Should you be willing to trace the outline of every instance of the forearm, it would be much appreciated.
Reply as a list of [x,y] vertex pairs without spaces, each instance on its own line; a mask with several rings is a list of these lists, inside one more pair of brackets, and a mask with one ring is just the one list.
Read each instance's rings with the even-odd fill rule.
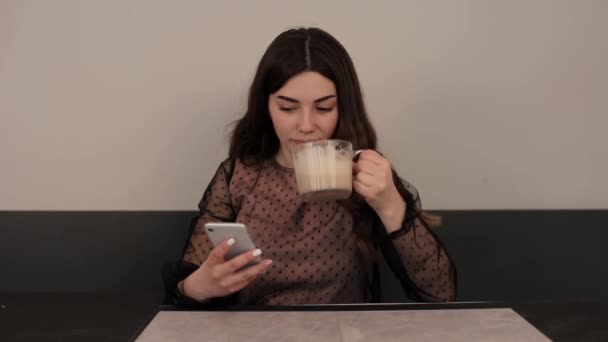
[[392,242],[406,270],[408,277],[413,283],[418,294],[422,299],[430,301],[453,301],[455,296],[455,271],[452,262],[447,253],[443,248],[438,240],[423,224],[420,219],[416,218],[410,230],[404,234],[393,238]]
[[190,304],[186,303],[190,297],[182,291],[183,281],[191,275],[199,266],[182,260],[183,261],[172,262],[165,264],[163,268],[162,275],[163,281],[165,288],[166,299],[170,304],[179,305]]
[[211,298],[206,295],[203,289],[197,288],[196,283],[195,285],[194,273],[184,279],[177,284],[177,289],[181,294],[181,295],[192,299],[200,303],[204,303],[209,302]]

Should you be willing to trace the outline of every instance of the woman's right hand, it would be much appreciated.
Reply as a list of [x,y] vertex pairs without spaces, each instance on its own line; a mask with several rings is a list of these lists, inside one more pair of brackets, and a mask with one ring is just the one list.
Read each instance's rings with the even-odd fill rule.
[[249,284],[254,280],[269,267],[272,261],[268,259],[263,259],[258,264],[239,270],[244,266],[261,255],[261,249],[247,251],[227,261],[225,259],[225,255],[236,241],[232,238],[223,242],[214,248],[200,267],[189,276],[185,278],[179,287],[183,294],[200,302],[202,302],[213,298],[227,296],[240,290]]

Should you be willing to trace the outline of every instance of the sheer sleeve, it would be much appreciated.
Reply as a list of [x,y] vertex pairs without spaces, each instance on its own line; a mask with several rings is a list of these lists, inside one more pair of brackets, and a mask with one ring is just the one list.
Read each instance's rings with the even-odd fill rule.
[[199,203],[199,216],[191,228],[190,236],[184,250],[182,258],[184,262],[188,262],[200,266],[206,260],[207,256],[213,247],[204,230],[204,225],[209,222],[233,222],[236,217],[236,213],[232,204],[229,189],[229,185],[232,172],[232,166],[229,159],[221,164]]
[[398,189],[406,203],[406,212],[404,220],[400,229],[390,234],[385,233],[381,240],[382,251],[388,264],[400,281],[406,292],[409,296],[419,300],[437,302],[454,301],[456,293],[456,281],[455,266],[444,245],[425,221],[421,218],[422,208],[420,197],[417,191],[411,184],[399,178],[394,174]]
[[225,160],[218,168],[199,203],[199,214],[192,221],[190,225],[189,236],[183,249],[181,260],[166,264],[163,268],[163,280],[165,285],[166,295],[165,302],[176,305],[194,305],[199,304],[182,295],[176,285],[197,269],[206,259],[213,247],[204,230],[205,222],[234,222],[236,215],[235,209],[231,202],[229,187],[230,180],[233,172],[234,164],[231,160]]

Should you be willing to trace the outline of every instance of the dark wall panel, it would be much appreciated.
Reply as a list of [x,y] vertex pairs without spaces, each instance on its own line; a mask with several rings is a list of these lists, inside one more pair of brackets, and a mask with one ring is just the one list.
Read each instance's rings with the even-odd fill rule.
[[[604,264],[608,259],[608,210],[588,211],[470,211],[439,211],[445,224],[436,231],[447,246],[458,267],[459,301],[491,300],[608,299],[608,273]],[[6,212],[0,212],[0,292],[26,291],[161,291],[160,267],[164,262],[177,258],[185,241],[190,220],[195,213],[186,211],[114,212]],[[383,266],[383,300],[389,302],[406,300],[389,269]]]

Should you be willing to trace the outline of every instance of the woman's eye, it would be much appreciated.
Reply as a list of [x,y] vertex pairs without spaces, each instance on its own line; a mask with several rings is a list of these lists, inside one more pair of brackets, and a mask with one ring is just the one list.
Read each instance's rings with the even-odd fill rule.
[[333,110],[333,107],[317,107],[317,110],[321,112],[329,112]]
[[279,107],[280,110],[284,112],[291,112],[295,110],[294,108],[286,107]]

